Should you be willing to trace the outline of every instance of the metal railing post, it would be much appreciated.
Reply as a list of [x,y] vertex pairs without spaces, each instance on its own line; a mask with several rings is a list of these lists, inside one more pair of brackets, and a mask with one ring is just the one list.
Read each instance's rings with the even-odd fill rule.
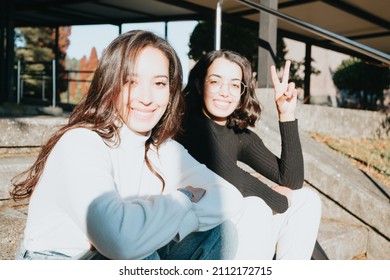
[[42,101],[46,100],[45,99],[45,72],[43,72],[42,75]]
[[21,84],[20,86],[21,80],[19,79],[21,79],[20,75],[21,69],[20,71],[21,65],[20,59],[19,61],[18,59],[17,68],[17,104],[20,104],[20,101],[21,97],[20,99]]
[[52,62],[52,93],[52,107],[56,107],[56,68],[55,59],[53,59]]
[[217,4],[216,13],[216,21],[215,40],[215,50],[220,50],[221,46],[221,34],[222,16],[222,8],[223,0],[219,0]]

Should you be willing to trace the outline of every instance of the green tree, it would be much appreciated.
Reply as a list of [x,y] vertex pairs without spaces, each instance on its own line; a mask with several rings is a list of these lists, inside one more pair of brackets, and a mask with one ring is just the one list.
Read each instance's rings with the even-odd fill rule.
[[[223,22],[221,29],[221,48],[235,51],[245,56],[251,63],[253,71],[257,71],[259,38],[258,37],[258,29],[245,27],[227,22]],[[214,49],[215,35],[215,26],[213,22],[209,21],[200,21],[192,33],[190,38],[189,45],[190,49],[189,54],[190,58],[196,61],[204,54]],[[304,61],[292,61],[290,69],[291,74],[290,79],[295,82],[296,86],[303,88],[304,86],[304,76],[303,71],[304,65]],[[281,69],[284,65],[286,60],[285,57],[288,52],[286,45],[282,37],[278,36],[277,39],[277,48],[275,56],[275,65],[277,69]],[[312,67],[312,73],[318,75],[320,72]]]
[[[52,67],[52,61],[55,57],[56,44],[55,39],[55,29],[47,27],[42,27],[36,28],[30,27],[16,28],[15,49],[15,61],[21,61],[24,78],[23,80],[24,94],[33,96],[34,97],[38,97],[42,96],[39,94],[42,90],[43,76],[51,77]],[[57,64],[57,71],[59,78],[57,84],[57,92],[64,91],[66,88],[66,83],[64,79],[64,75],[66,50],[70,43],[68,38],[71,30],[70,27],[61,27],[59,30],[59,44],[58,48],[59,56],[59,60]],[[48,91],[49,93],[52,87],[48,87]],[[46,84],[51,84],[50,81]]]
[[348,99],[353,99],[357,101],[356,107],[362,109],[373,110],[377,110],[383,107],[384,97],[384,90],[389,89],[390,81],[390,68],[387,66],[381,66],[366,62],[360,59],[352,58],[342,61],[341,65],[337,68],[333,76],[333,80],[338,89],[346,96],[343,96],[341,106],[345,107],[349,107],[349,104],[345,101]]
[[[248,60],[252,62],[252,68],[257,64],[257,35],[255,30],[224,22],[221,27],[221,48],[227,49],[235,51],[245,56]],[[209,21],[200,21],[192,33],[190,38],[189,45],[190,49],[189,56],[192,59],[197,60],[204,54],[214,49],[215,35],[215,27],[213,22]]]

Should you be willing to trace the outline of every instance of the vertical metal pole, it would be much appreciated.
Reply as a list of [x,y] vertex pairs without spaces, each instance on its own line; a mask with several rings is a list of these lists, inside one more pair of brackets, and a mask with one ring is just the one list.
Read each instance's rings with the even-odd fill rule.
[[42,76],[42,101],[46,100],[45,99],[45,74],[43,71]]
[[21,89],[20,86],[21,76],[21,72],[20,67],[21,69],[21,64],[20,60],[18,60],[17,67],[17,104],[20,104],[20,93]]
[[53,87],[52,96],[52,107],[56,107],[56,62],[54,58],[52,61],[52,89]]
[[7,5],[10,4],[9,1],[1,1],[0,4],[0,104],[7,100],[7,91],[6,93],[7,85],[7,79],[6,74],[7,76],[6,60],[5,56],[7,55],[6,52],[6,47],[8,44],[6,35],[8,31],[7,26],[7,22],[9,14]]
[[221,46],[221,33],[222,17],[221,12],[222,14],[222,6],[223,0],[219,0],[217,4],[216,13],[216,22],[215,41],[215,50],[220,50]]
[[5,75],[6,79],[5,88],[6,91],[5,96],[5,101],[12,101],[14,93],[13,89],[14,83],[14,63],[15,53],[14,49],[15,45],[15,29],[14,8],[15,4],[11,1],[7,1],[6,14],[7,12],[6,19],[6,34],[5,59],[4,64],[5,62]]
[[[278,55],[276,46],[277,38],[277,17],[264,11],[260,11],[259,20],[259,38],[263,41],[268,42],[271,49],[264,48],[259,45],[258,52],[258,71],[257,69],[258,87],[261,88],[272,88],[273,86],[271,76],[269,70],[271,66],[275,64],[271,54],[272,52]],[[263,5],[269,8],[276,10],[278,9],[278,1],[272,0],[257,0]]]
[[311,43],[307,42],[306,43],[305,52],[305,57],[304,84],[304,103],[309,104],[310,104],[310,91],[311,73],[311,59],[312,53],[311,55],[312,47]]
[[67,103],[70,104],[70,90],[69,86],[70,80],[69,82],[70,77],[69,79],[71,72],[69,71],[67,71],[67,76],[66,74],[67,80]]
[[168,23],[169,22],[165,21],[165,31],[164,29],[165,33],[165,40],[168,40]]

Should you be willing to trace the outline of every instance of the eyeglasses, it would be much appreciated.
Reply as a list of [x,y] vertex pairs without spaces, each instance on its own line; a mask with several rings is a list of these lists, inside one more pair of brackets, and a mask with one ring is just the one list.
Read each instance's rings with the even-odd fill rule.
[[246,86],[243,82],[237,79],[238,80],[231,80],[224,82],[222,78],[220,77],[214,76],[212,77],[211,77],[205,81],[205,85],[207,86],[209,92],[213,94],[220,92],[220,91],[225,84],[227,84],[230,94],[237,97],[241,95],[245,92]]

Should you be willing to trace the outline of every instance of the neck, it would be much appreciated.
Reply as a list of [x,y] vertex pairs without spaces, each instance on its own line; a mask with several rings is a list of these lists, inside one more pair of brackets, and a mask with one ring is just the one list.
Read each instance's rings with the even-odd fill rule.
[[202,113],[208,118],[217,124],[223,126],[225,126],[227,122],[227,118],[225,117],[217,117],[213,115],[212,115],[204,108],[202,108]]

